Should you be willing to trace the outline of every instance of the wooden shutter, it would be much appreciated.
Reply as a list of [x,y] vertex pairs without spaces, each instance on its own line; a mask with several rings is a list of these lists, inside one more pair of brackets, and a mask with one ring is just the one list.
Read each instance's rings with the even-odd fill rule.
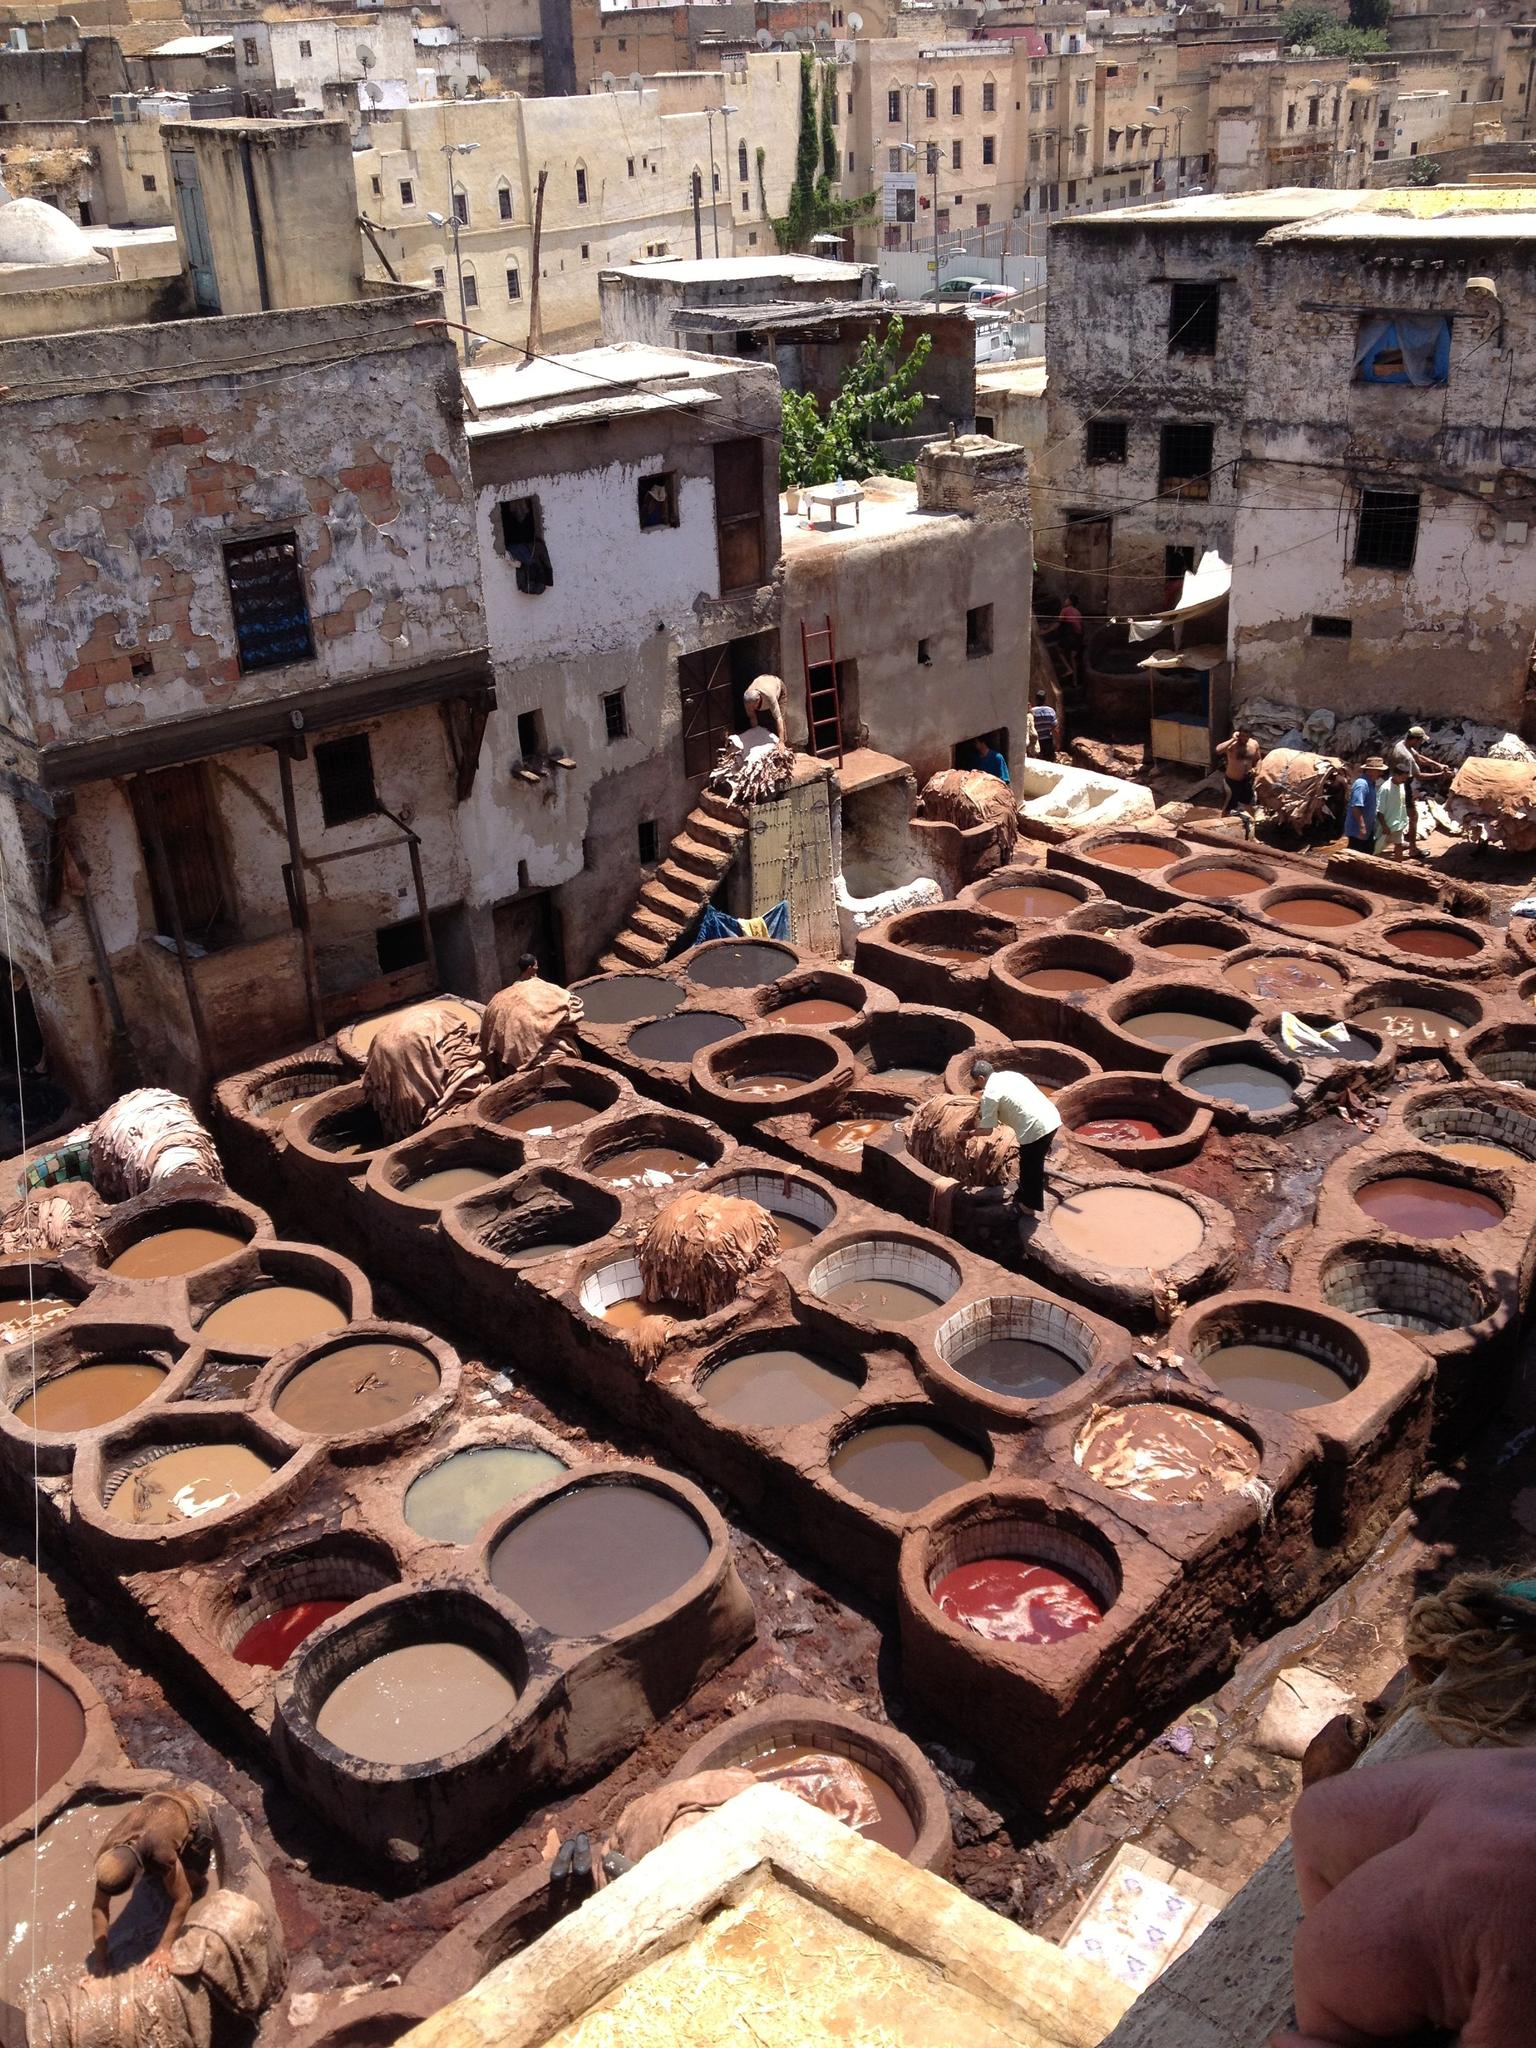
[[708,774],[733,724],[733,690],[729,647],[680,656],[678,667],[685,775],[692,777]]
[[759,438],[717,443],[714,452],[716,515],[721,593],[757,586],[765,578],[763,496],[763,444]]

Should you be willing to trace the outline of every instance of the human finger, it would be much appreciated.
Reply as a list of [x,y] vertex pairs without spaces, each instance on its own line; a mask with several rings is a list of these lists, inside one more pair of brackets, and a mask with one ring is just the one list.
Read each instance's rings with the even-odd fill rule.
[[1446,1931],[1426,1909],[1423,1847],[1406,1840],[1371,1857],[1341,1879],[1304,1918],[1293,1941],[1293,1967],[1296,2025],[1303,2039],[1313,2037],[1336,2048],[1361,2048],[1411,2035],[1427,2025],[1461,2021],[1467,2013],[1450,2009],[1465,1995],[1446,1951]]
[[1320,1781],[1305,1790],[1292,1812],[1292,1851],[1297,1886],[1304,1912],[1310,1912],[1339,1882],[1366,1861],[1410,1837],[1445,1788],[1439,1759],[1427,1758],[1353,1770]]

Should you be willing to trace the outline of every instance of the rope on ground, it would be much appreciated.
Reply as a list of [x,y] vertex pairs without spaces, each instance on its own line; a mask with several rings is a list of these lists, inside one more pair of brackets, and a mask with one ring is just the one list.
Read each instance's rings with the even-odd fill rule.
[[1441,1740],[1453,1746],[1514,1743],[1536,1715],[1536,1572],[1512,1579],[1488,1571],[1458,1574],[1440,1593],[1420,1600],[1409,1614],[1405,1639],[1411,1679],[1397,1713],[1416,1712]]

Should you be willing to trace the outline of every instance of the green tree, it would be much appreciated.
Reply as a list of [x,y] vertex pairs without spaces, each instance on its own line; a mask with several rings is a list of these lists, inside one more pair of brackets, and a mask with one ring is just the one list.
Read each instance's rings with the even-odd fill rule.
[[1441,175],[1441,168],[1436,159],[1420,157],[1412,161],[1406,174],[1408,184],[1415,186],[1431,186],[1438,183]]
[[923,393],[914,386],[933,346],[931,334],[920,335],[903,358],[903,321],[893,315],[883,337],[872,333],[865,341],[823,417],[814,394],[785,391],[782,395],[781,485],[803,487],[840,478],[859,480],[890,467],[882,459],[875,438],[875,428],[908,426],[922,409]]
[[[868,217],[875,207],[874,193],[847,200],[834,197],[831,186],[838,173],[836,136],[831,119],[829,95],[835,91],[835,74],[824,83],[820,112],[817,103],[816,60],[808,51],[801,56],[800,123],[796,156],[796,166],[785,215],[771,220],[781,251],[805,249],[813,235]],[[828,65],[825,72],[834,74],[834,66]],[[759,152],[760,180],[762,156]]]
[[1386,30],[1391,14],[1391,0],[1349,0],[1349,13],[1351,25],[1360,30]]
[[[1283,49],[1324,57],[1331,56],[1353,58],[1382,53],[1387,49],[1387,35],[1382,27],[1345,26],[1325,5],[1299,4],[1291,7],[1281,18],[1278,30]],[[1361,7],[1386,6],[1388,0],[1358,0]]]
[[806,51],[800,59],[800,109],[795,171],[784,224],[788,235],[787,248],[802,247],[814,230],[817,170],[819,156],[815,86],[815,59]]
[[836,130],[837,69],[834,62],[828,61],[822,64],[821,128],[820,135],[822,179],[829,185],[836,182],[840,174],[840,161]]

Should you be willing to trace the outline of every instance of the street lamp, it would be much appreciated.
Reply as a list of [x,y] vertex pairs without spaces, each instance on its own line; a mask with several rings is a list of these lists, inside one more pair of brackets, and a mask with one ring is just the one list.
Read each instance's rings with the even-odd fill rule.
[[[940,266],[938,190],[939,145],[930,141],[926,146],[927,156],[926,167],[932,178],[933,242],[934,254],[933,259],[934,279],[933,292],[935,313],[940,312]],[[918,147],[908,141],[900,146],[909,159],[916,159],[919,153]]]
[[711,178],[711,211],[714,254],[717,260],[720,254],[718,226],[718,198],[713,139],[713,119],[717,111],[724,119],[725,152],[727,157],[727,189],[730,180],[728,119],[730,115],[739,111],[736,106],[724,104],[717,108],[705,107],[707,125]]
[[[899,85],[897,89],[905,95],[905,126],[903,147],[909,156],[915,156],[917,152],[910,139],[911,127],[911,95],[917,91],[931,93],[937,91],[936,82],[919,80],[908,84]],[[915,221],[907,244],[910,250],[915,241]]]
[[467,328],[467,318],[460,244],[460,222],[453,177],[452,159],[455,155],[466,156],[476,151],[480,144],[473,142],[444,143],[440,148],[445,157],[445,168],[450,206],[448,219],[429,212],[428,219],[435,226],[448,226],[451,230],[461,326]]
[[1171,115],[1176,120],[1174,199],[1180,198],[1182,189],[1182,127],[1184,117],[1192,111],[1186,104],[1165,109],[1162,105],[1155,104],[1147,106],[1146,111],[1164,121]]

